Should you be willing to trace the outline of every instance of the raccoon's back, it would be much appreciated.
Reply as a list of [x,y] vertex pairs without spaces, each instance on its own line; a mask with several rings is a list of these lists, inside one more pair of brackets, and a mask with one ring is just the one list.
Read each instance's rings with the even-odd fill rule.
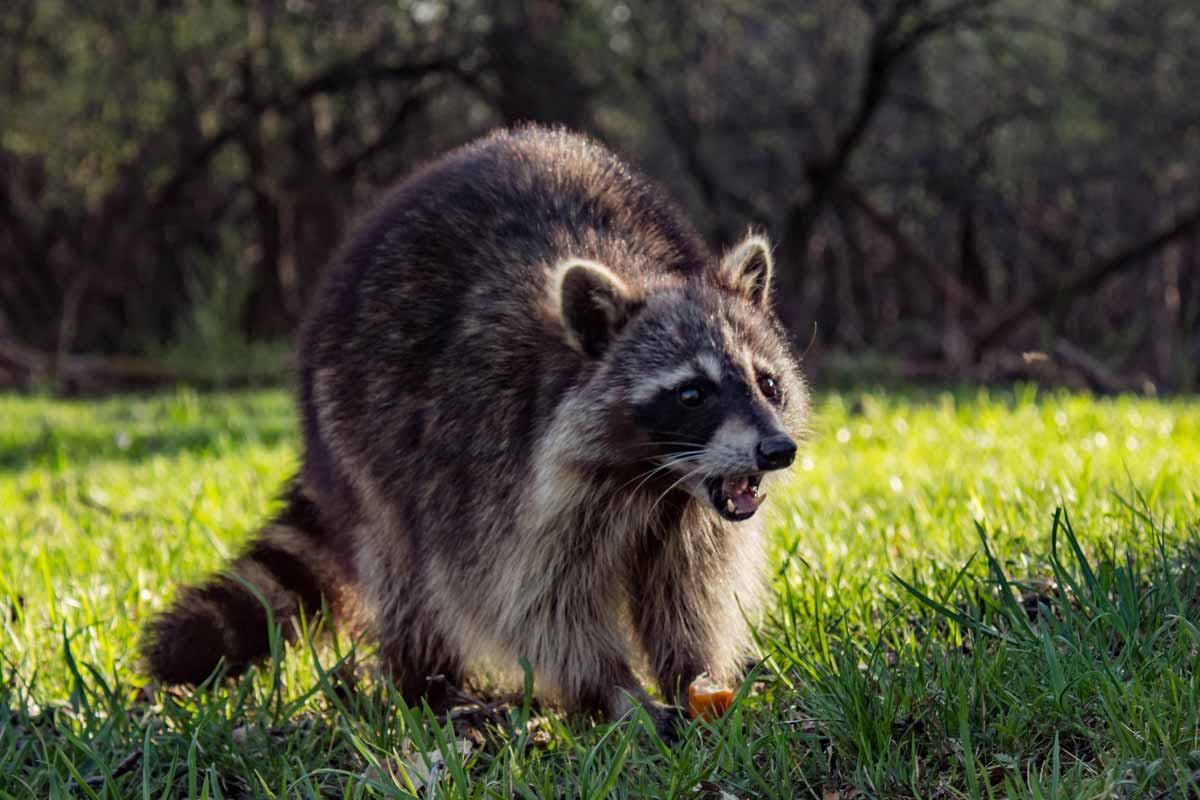
[[338,256],[306,329],[301,355],[302,405],[306,431],[306,470],[325,482],[338,482],[338,465],[348,454],[378,485],[387,486],[418,469],[424,486],[458,486],[464,490],[428,500],[409,495],[413,513],[433,510],[450,518],[474,511],[469,504],[492,500],[465,489],[507,474],[521,474],[532,447],[562,394],[584,366],[543,313],[548,270],[565,256],[601,260],[636,287],[661,272],[701,270],[708,252],[682,214],[653,187],[600,145],[564,131],[529,127],[495,134],[449,154],[400,183],[362,223]]
[[568,132],[532,126],[494,134],[450,153],[398,184],[362,222],[333,267],[332,293],[321,300],[320,308],[338,318],[371,322],[370,313],[384,309],[406,315],[405,328],[423,330],[469,313],[479,313],[497,299],[510,303],[536,301],[543,287],[543,267],[568,255],[601,260],[633,284],[657,271],[699,270],[708,252],[684,216],[654,187],[598,143]]

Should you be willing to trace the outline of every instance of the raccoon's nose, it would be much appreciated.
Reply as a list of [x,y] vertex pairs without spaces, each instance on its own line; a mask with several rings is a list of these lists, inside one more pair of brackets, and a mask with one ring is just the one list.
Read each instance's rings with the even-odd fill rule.
[[756,459],[759,468],[765,471],[786,468],[792,464],[797,449],[795,443],[786,435],[776,435],[761,440],[757,446]]

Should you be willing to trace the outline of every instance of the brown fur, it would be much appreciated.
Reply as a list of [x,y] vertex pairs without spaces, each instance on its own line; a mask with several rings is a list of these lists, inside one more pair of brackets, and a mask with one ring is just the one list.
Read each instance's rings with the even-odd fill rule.
[[[232,566],[266,596],[277,620],[314,607],[320,594],[364,611],[388,665],[412,699],[424,692],[430,674],[459,681],[480,669],[504,675],[525,655],[536,669],[539,691],[571,706],[619,716],[635,701],[666,718],[635,677],[638,664],[646,663],[669,703],[701,671],[732,679],[749,643],[743,616],[759,607],[764,551],[757,519],[733,523],[716,512],[702,481],[751,472],[763,437],[798,437],[807,413],[807,395],[770,306],[771,252],[762,237],[750,237],[721,260],[712,256],[675,207],[602,146],[566,132],[531,127],[499,133],[454,152],[401,183],[365,221],[337,258],[302,338],[300,399],[305,438],[304,467],[282,513]],[[220,578],[181,592],[173,607],[151,625],[146,652],[150,673],[166,681],[194,682],[208,675],[220,654],[238,668],[265,654],[265,612],[241,586]],[[705,385],[706,405],[693,413],[673,403],[688,380]],[[776,403],[757,388],[769,373],[782,391]]]

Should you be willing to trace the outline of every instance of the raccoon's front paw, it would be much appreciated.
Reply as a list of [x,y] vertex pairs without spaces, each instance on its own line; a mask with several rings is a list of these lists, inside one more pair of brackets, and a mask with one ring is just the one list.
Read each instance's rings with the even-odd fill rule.
[[651,703],[646,706],[657,735],[664,743],[671,745],[678,741],[686,731],[690,723],[686,709],[679,706],[656,703]]

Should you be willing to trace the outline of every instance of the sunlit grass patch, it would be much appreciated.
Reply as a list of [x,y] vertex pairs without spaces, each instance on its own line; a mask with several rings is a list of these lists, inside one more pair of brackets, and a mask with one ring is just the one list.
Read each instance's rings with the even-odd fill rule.
[[819,398],[813,434],[786,489],[771,489],[775,603],[759,633],[764,660],[732,711],[714,725],[699,726],[672,750],[659,745],[636,718],[615,726],[555,716],[517,701],[456,722],[406,708],[383,681],[362,672],[371,655],[347,640],[291,647],[246,680],[187,693],[145,691],[134,651],[141,625],[176,585],[216,568],[258,524],[298,462],[296,422],[286,393],[174,394],[86,403],[0,396],[0,703],[0,790],[14,796],[408,796],[409,789],[453,797],[798,797],[1181,796],[1200,787],[1200,647],[1196,537],[1200,510],[1200,403],[1037,393],[1026,389],[1009,392],[843,393]]

